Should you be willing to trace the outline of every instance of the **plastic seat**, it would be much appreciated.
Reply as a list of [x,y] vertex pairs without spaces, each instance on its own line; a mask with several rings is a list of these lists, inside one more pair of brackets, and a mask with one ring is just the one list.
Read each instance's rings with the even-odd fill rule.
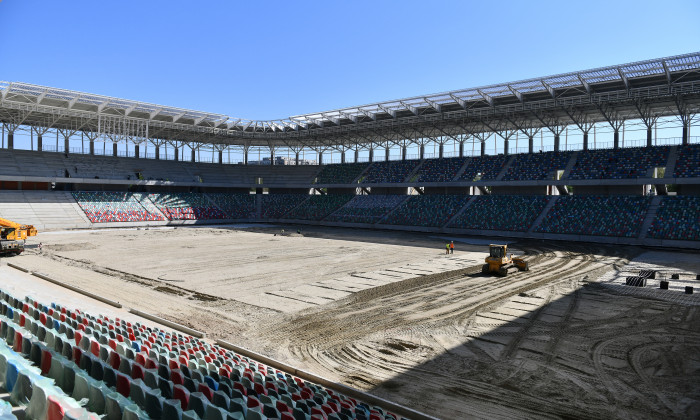
[[144,382],[148,387],[157,389],[158,387],[158,381],[159,377],[158,374],[157,369],[146,369],[144,372]]
[[145,407],[145,396],[147,388],[141,379],[135,379],[131,381],[129,398],[140,407]]
[[65,414],[65,410],[58,399],[51,394],[47,399],[47,409],[46,420],[62,420]]
[[94,381],[89,384],[89,399],[86,408],[90,411],[101,415],[105,413],[106,405],[106,395],[110,393],[110,390],[102,382],[98,381]]
[[208,404],[209,406],[209,401],[207,397],[203,393],[199,392],[194,392],[190,394],[189,401],[187,408],[187,410],[192,410],[196,412],[200,417],[204,417]]
[[156,389],[151,389],[146,392],[145,397],[146,395],[145,405],[144,409],[149,416],[153,419],[158,419],[162,417],[163,409],[163,399],[160,394],[160,390]]
[[162,413],[161,420],[182,420],[182,413],[181,402],[176,399],[167,399],[163,401],[163,408]]
[[211,388],[204,383],[200,383],[197,389],[197,391],[203,394],[210,402],[213,400],[213,396],[214,392]]
[[75,382],[73,390],[71,395],[74,399],[79,400],[85,398],[89,398],[89,389],[90,379],[85,372],[81,371],[77,371],[75,377]]
[[254,408],[249,408],[246,413],[246,420],[264,420],[265,418],[262,413],[257,406]]
[[130,393],[131,382],[130,378],[122,373],[117,373],[117,382],[116,386],[117,392],[127,398],[129,397]]
[[20,369],[18,373],[18,377],[10,395],[10,400],[13,404],[18,405],[27,403],[31,399],[32,393],[32,381],[30,378],[30,373],[24,369]]
[[5,389],[11,393],[17,381],[19,373],[21,366],[19,362],[14,360],[8,360],[6,365],[5,376]]
[[190,393],[188,389],[181,385],[173,385],[173,398],[179,400],[181,404],[181,409],[186,410],[189,403]]

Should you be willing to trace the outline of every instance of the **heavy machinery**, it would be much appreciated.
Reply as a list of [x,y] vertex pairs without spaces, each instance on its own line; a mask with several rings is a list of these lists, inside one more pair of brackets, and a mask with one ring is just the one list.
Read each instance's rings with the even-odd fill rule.
[[27,237],[36,235],[37,231],[35,227],[31,225],[23,225],[6,219],[0,218],[0,256],[5,255],[17,255],[24,251],[24,242]]
[[503,277],[507,276],[509,271],[513,271],[517,270],[524,271],[529,271],[529,267],[528,262],[521,258],[512,256],[507,254],[507,245],[503,245],[489,244],[489,256],[484,259],[486,263],[482,267],[482,273],[495,273]]

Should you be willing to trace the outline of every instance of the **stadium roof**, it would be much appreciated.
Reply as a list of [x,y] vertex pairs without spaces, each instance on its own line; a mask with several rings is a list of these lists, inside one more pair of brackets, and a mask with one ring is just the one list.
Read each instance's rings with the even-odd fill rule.
[[700,105],[700,52],[512,82],[412,97],[273,120],[249,120],[225,115],[178,108],[18,82],[0,82],[0,121],[7,124],[9,129],[21,125],[89,132],[116,140],[142,141],[148,139],[246,146],[334,148],[341,147],[363,147],[438,137],[477,136],[481,133],[575,124],[579,126],[593,122],[642,118],[645,113],[656,117],[684,113],[697,113]]

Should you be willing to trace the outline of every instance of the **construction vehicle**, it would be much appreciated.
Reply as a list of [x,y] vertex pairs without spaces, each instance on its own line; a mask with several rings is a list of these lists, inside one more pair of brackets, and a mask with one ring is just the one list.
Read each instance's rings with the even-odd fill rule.
[[23,225],[6,219],[0,218],[0,256],[7,255],[18,255],[24,251],[24,242],[27,237],[37,235],[37,231],[35,227],[31,225]]
[[529,267],[528,262],[521,258],[507,254],[507,245],[503,245],[489,244],[489,256],[484,259],[486,263],[482,267],[482,273],[486,274],[491,273],[495,273],[500,276],[503,277],[507,276],[509,271],[513,271],[517,270],[524,271],[529,271]]

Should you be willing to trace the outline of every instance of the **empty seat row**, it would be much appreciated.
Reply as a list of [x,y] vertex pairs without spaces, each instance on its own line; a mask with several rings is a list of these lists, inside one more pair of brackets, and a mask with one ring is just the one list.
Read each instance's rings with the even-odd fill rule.
[[353,197],[350,201],[327,217],[323,220],[337,222],[362,223],[376,223],[399,204],[408,197],[401,195],[359,195]]
[[533,223],[542,212],[549,200],[548,196],[477,196],[456,219],[451,222],[450,227],[468,229],[511,231],[528,231]]

